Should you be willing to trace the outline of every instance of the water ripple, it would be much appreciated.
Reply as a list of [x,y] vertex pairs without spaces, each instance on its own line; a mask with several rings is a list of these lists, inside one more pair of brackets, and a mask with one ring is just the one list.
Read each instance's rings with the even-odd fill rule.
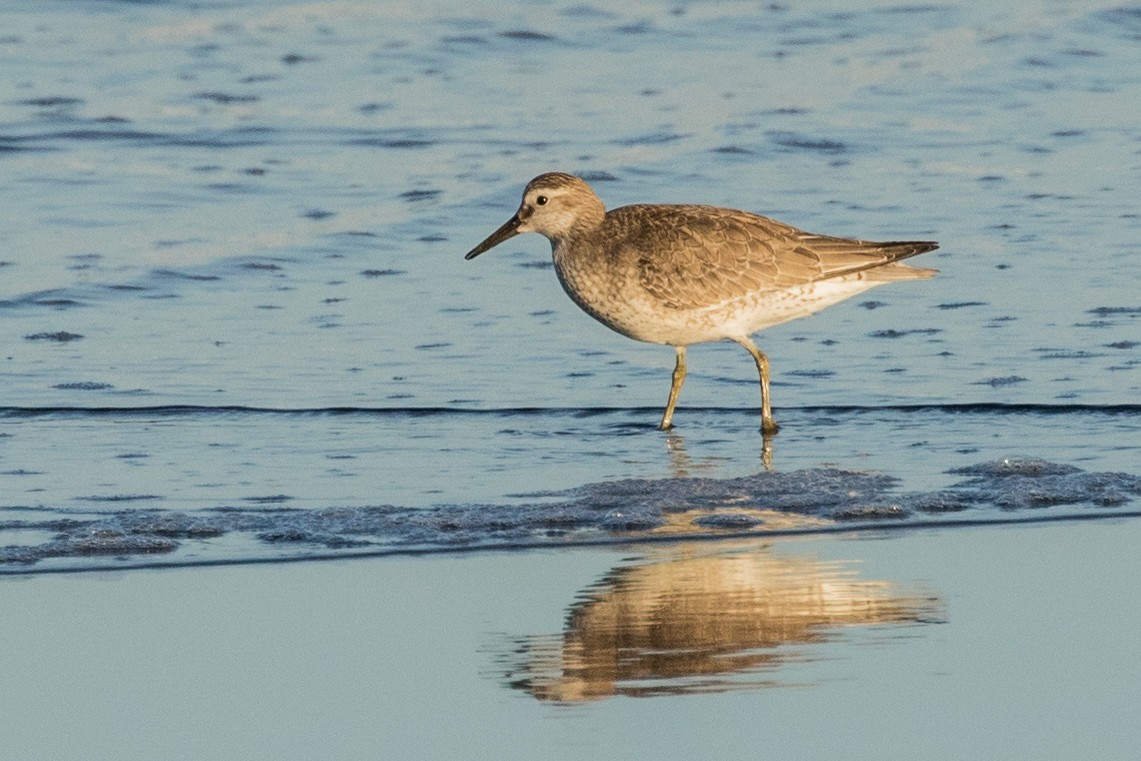
[[[1016,520],[1089,518],[1097,508],[1113,508],[1112,516],[1141,516],[1141,512],[1120,509],[1141,497],[1141,476],[1115,472],[1088,472],[1071,465],[1036,459],[1008,459],[983,462],[950,471],[967,478],[936,492],[899,492],[899,479],[891,475],[836,468],[813,468],[786,472],[763,472],[739,478],[676,477],[660,479],[623,479],[588,484],[568,490],[530,495],[534,501],[521,504],[446,504],[425,508],[377,505],[295,509],[280,506],[287,495],[255,499],[252,506],[220,506],[190,513],[149,508],[117,511],[89,519],[75,518],[75,512],[47,507],[10,508],[7,513],[28,512],[36,518],[0,521],[0,532],[17,536],[24,532],[57,532],[49,541],[0,547],[0,574],[247,562],[267,562],[335,557],[343,554],[374,555],[657,541],[703,540],[759,534],[778,535],[881,529],[893,526],[970,525]],[[244,536],[246,549],[228,557],[211,551],[211,541],[230,535]],[[130,494],[87,498],[104,502],[156,502],[158,496]],[[1083,508],[1060,512],[1059,507]],[[1022,510],[1031,514],[1011,518]]]

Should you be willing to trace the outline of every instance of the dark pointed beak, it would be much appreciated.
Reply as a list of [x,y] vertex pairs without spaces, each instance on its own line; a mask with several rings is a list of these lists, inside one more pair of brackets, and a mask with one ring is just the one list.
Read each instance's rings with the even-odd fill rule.
[[470,260],[503,242],[519,234],[518,228],[523,222],[521,215],[517,213],[489,236],[465,255],[465,260]]

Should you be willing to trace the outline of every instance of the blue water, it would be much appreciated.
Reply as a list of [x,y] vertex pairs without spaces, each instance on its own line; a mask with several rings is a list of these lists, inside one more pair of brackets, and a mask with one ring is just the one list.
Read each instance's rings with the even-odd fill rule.
[[[1141,6],[1129,0],[966,4],[701,2],[385,3],[360,0],[12,0],[0,10],[0,447],[0,758],[569,758],[788,757],[923,758],[1139,758],[1136,552],[1141,522]],[[514,212],[525,182],[550,169],[583,174],[610,207],[643,202],[711,203],[756,211],[815,232],[878,239],[936,239],[942,247],[915,260],[940,276],[882,288],[756,337],[773,362],[773,410],[782,426],[766,463],[753,361],[735,344],[694,346],[673,432],[657,431],[674,353],[612,334],[579,311],[557,286],[544,239],[524,235],[469,263],[462,255]]]
[[[983,7],[870,5],[626,4],[620,11],[578,4],[452,4],[27,2],[8,5],[0,38],[0,161],[8,189],[0,203],[0,572],[282,559],[354,553],[626,540],[659,536],[684,505],[692,535],[944,520],[1002,520],[1137,510],[1141,453],[1141,215],[1141,8],[1111,3],[999,3]],[[608,204],[699,201],[754,210],[814,231],[863,237],[937,239],[942,247],[919,262],[942,270],[935,280],[893,286],[758,337],[774,363],[774,407],[784,429],[774,442],[774,472],[761,466],[753,363],[733,344],[695,347],[673,435],[654,430],[666,393],[673,352],[613,335],[579,312],[557,287],[544,240],[527,235],[472,263],[461,255],[512,213],[527,179],[553,168],[586,175]],[[1002,462],[1041,462],[1056,479],[1041,502],[999,498]],[[772,489],[801,494],[797,507],[771,502]],[[970,466],[991,473],[988,484],[963,484]],[[928,505],[951,490],[954,509]]]

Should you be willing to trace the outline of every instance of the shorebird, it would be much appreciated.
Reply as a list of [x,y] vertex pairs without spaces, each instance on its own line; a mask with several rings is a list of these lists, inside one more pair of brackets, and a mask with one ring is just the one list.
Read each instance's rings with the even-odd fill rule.
[[938,270],[909,267],[899,261],[938,248],[930,241],[876,242],[813,234],[763,216],[733,209],[699,205],[641,204],[608,210],[593,190],[582,178],[559,172],[540,174],[528,183],[516,214],[464,256],[470,260],[518,234],[536,231],[550,240],[555,271],[564,290],[582,310],[616,332],[636,340],[673,346],[677,355],[668,400],[659,428],[668,431],[686,374],[686,350],[690,344],[727,340],[736,342],[752,355],[760,377],[762,432],[770,436],[779,430],[770,410],[770,362],[750,337],[764,328],[809,315],[876,286],[895,281],[931,278]]

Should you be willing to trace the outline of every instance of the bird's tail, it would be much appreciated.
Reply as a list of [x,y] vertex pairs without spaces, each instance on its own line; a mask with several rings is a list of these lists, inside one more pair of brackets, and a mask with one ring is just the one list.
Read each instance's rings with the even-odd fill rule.
[[858,276],[862,279],[872,279],[880,281],[927,278],[936,275],[936,270],[910,267],[899,263],[903,260],[938,248],[938,244],[930,241],[879,242],[811,235],[804,238],[821,269],[823,278]]
[[922,268],[901,264],[902,260],[937,249],[938,243],[931,241],[906,241],[904,242],[887,242],[876,244],[876,248],[887,260],[885,264],[867,269],[864,273],[868,279],[880,281],[889,281],[932,278],[940,271],[930,268]]

